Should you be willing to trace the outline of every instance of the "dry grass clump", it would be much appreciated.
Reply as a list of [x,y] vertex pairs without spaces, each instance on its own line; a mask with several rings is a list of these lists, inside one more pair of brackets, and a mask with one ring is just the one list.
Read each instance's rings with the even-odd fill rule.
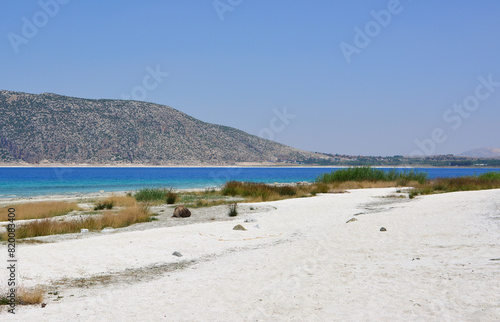
[[[17,287],[15,295],[15,303],[18,305],[30,305],[43,303],[45,290],[42,286],[38,286],[34,288]],[[8,292],[4,292],[0,297],[0,305],[6,305],[10,304],[10,299],[8,296]]]
[[[119,228],[129,226],[136,223],[149,221],[151,214],[148,206],[137,204],[116,212],[106,212],[102,215],[93,215],[81,216],[77,219],[73,219],[65,221],[56,221],[49,218],[33,221],[23,224],[17,226],[16,231],[16,238],[20,239],[27,238],[60,234],[74,233],[79,232],[83,229],[96,230],[101,230],[106,227]],[[7,233],[0,235],[0,240],[7,240]]]
[[136,223],[145,222],[149,221],[150,215],[149,207],[144,205],[137,204],[126,208],[118,213],[119,214],[109,212],[105,213],[101,218],[100,227],[96,229],[101,229],[107,227],[119,228],[129,226]]
[[38,286],[34,288],[29,288],[21,287],[17,289],[17,299],[21,305],[29,305],[42,303],[44,298],[45,289],[40,286]]
[[76,202],[52,201],[47,202],[36,202],[21,204],[17,204],[12,206],[0,208],[0,221],[8,221],[8,208],[16,208],[16,220],[47,218],[52,217],[65,215],[74,210],[80,210]]

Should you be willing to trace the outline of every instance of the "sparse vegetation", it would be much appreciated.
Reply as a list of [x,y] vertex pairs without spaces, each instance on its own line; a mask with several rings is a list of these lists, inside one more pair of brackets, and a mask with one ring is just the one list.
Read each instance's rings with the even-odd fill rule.
[[[167,188],[152,188],[142,189],[133,195],[113,196],[95,202],[95,211],[86,211],[77,216],[56,219],[51,217],[66,214],[73,210],[79,210],[77,203],[61,202],[41,202],[16,205],[18,219],[35,219],[25,223],[18,224],[16,234],[21,243],[25,238],[78,232],[82,229],[97,231],[107,227],[119,228],[142,222],[154,221],[157,214],[150,214],[148,205],[151,202],[172,203],[179,202],[193,208],[228,204],[228,216],[236,216],[238,212],[238,202],[251,202],[268,201],[313,196],[319,193],[328,193],[343,192],[347,189],[393,187],[399,185],[413,188],[406,190],[410,198],[420,195],[458,191],[500,188],[500,172],[491,172],[476,176],[453,178],[427,179],[426,173],[417,173],[413,171],[394,171],[385,172],[380,169],[362,168],[349,168],[323,174],[313,184],[278,185],[250,182],[228,181],[221,190],[207,189],[203,191],[177,193]],[[7,233],[0,234],[0,240],[6,240]],[[402,198],[406,195],[390,195],[391,198]],[[2,216],[7,217],[7,208],[4,206]],[[139,202],[145,200],[148,204]],[[403,192],[399,188],[398,193]]]
[[212,206],[220,205],[225,204],[231,202],[227,196],[223,196],[219,193],[210,192],[204,191],[206,192],[193,192],[183,193],[179,194],[179,202],[191,208],[196,208]]
[[[101,230],[106,227],[119,228],[129,226],[136,223],[145,222],[149,221],[150,215],[149,208],[145,205],[136,204],[116,212],[108,211],[101,215],[93,215],[81,216],[76,219],[72,219],[61,221],[56,221],[50,218],[41,219],[18,225],[16,231],[16,237],[20,239],[33,237],[72,233],[80,232],[81,229],[88,229],[92,231]],[[3,233],[0,237],[0,240],[7,240],[7,233]]]
[[[267,161],[279,155],[283,162],[293,162],[319,155],[311,152],[301,151],[270,141],[266,141],[233,128],[203,122],[160,104],[143,102],[131,104],[122,100],[96,100],[54,95],[21,93],[1,90],[0,98],[0,127],[2,134],[0,141],[0,161],[5,162],[27,162],[31,164],[39,164],[44,159],[51,163],[79,163],[98,164],[111,163],[115,165],[127,163],[154,165],[159,164],[164,165],[172,163],[202,163],[209,162],[214,165],[223,160],[228,164],[244,160]],[[141,142],[141,153],[134,153],[130,142]],[[206,159],[206,143],[210,142],[211,161]],[[168,136],[157,129],[159,125],[169,127]],[[106,148],[95,149],[100,145],[105,131]],[[53,148],[55,146],[70,147],[65,153]],[[44,137],[44,144],[40,145],[35,138]],[[92,114],[92,122],[79,122],[85,119]],[[78,133],[81,139],[75,141],[72,133]],[[169,126],[174,119],[180,126]],[[43,122],[37,121],[41,115],[46,115]],[[186,141],[186,133],[196,133],[200,135],[190,135]],[[20,152],[19,147],[31,153]],[[135,122],[140,119],[140,126]]]

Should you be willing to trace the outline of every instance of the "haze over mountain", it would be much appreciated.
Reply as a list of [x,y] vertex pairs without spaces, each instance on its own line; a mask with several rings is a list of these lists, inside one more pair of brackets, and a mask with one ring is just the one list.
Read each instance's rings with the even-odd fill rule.
[[459,156],[473,157],[478,158],[500,158],[500,148],[479,148],[471,150],[461,153]]
[[80,164],[139,164],[162,165],[226,165],[244,162],[295,161],[318,156],[318,154],[304,151],[258,137],[230,127],[203,122],[168,106],[136,101],[112,100],[96,100],[70,97],[47,93],[33,94],[1,90],[0,98],[0,162],[10,162]]

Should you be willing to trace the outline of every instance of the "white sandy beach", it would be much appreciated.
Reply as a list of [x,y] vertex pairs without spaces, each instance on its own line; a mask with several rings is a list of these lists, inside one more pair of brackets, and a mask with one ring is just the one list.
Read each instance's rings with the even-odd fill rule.
[[[395,193],[396,188],[353,190],[344,194],[324,194],[309,198],[295,199],[265,203],[276,210],[240,216],[235,221],[221,221],[135,231],[118,231],[86,238],[34,245],[20,244],[17,250],[20,281],[24,286],[47,285],[47,291],[59,292],[45,297],[46,306],[17,306],[17,315],[8,314],[5,307],[0,314],[0,321],[15,321],[360,321],[420,320],[425,321],[500,321],[500,190],[453,193],[420,197],[416,199],[381,198]],[[7,248],[2,244],[0,255],[3,264],[7,262]],[[7,269],[0,272],[1,285],[6,285]],[[231,230],[237,224],[242,224],[248,231]],[[183,253],[183,257],[172,256],[173,251]],[[358,221],[346,223],[352,217]],[[243,222],[250,217],[256,221]]]

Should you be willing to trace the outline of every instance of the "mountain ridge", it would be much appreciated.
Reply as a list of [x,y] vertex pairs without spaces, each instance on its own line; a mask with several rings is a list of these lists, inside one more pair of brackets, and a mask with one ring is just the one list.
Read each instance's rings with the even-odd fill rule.
[[322,157],[316,153],[304,151],[252,135],[232,127],[204,122],[166,105],[145,102],[107,99],[89,99],[66,96],[51,93],[33,94],[0,90],[0,162],[7,163],[23,162],[30,164],[56,163],[61,164],[102,164],[125,165],[141,164],[152,165],[233,165],[246,162],[297,162],[312,157]]
[[500,148],[493,148],[489,147],[491,148],[478,148],[466,151],[458,155],[460,156],[480,158],[499,158],[500,156]]

